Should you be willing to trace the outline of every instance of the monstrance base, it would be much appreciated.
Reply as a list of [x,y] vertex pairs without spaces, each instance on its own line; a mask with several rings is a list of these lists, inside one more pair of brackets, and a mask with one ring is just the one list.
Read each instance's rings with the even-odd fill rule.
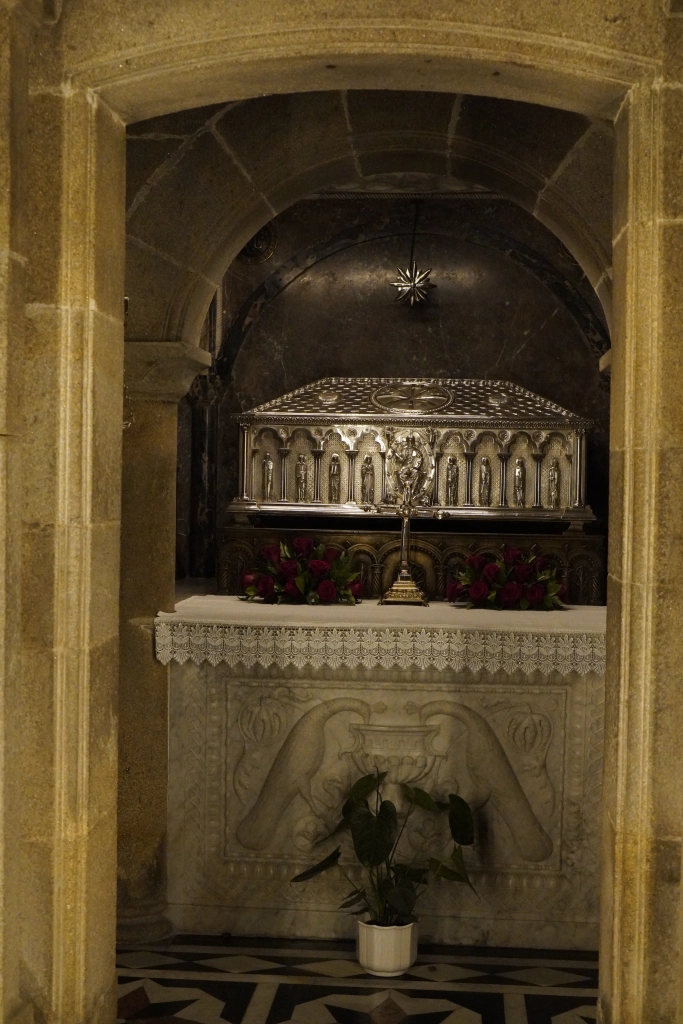
[[380,599],[379,604],[419,604],[427,606],[429,602],[414,581],[409,570],[401,569],[395,581],[388,591]]

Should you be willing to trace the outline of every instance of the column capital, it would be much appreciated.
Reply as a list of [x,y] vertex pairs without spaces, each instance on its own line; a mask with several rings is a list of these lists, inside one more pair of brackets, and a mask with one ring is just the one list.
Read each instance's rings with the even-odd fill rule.
[[201,348],[181,342],[126,341],[124,345],[124,379],[130,397],[137,400],[177,402],[186,395],[195,377],[211,365],[211,353]]

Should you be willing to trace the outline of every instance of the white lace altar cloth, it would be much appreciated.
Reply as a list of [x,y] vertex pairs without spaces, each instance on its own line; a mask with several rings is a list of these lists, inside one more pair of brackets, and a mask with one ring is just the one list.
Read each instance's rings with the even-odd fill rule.
[[553,672],[605,675],[605,607],[583,606],[555,612],[494,611],[456,608],[442,602],[427,607],[378,605],[369,601],[356,606],[274,606],[223,596],[195,596],[179,602],[174,613],[160,613],[155,620],[155,657],[163,664],[186,662],[269,667],[356,667],[461,669],[549,674]]

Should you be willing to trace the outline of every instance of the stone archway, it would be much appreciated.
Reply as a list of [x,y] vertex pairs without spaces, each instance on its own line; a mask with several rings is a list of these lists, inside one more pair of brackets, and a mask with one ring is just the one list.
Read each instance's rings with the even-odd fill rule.
[[[140,411],[125,438],[122,565],[120,714],[123,767],[119,790],[119,916],[121,937],[160,938],[169,929],[162,910],[165,897],[166,671],[154,662],[147,631],[156,611],[173,609],[173,477],[169,476],[165,495],[158,487],[159,452],[174,450],[175,416],[166,394],[159,394],[150,365],[162,366],[166,352],[175,367],[180,348],[198,338],[207,307],[227,266],[250,236],[277,212],[312,191],[339,181],[364,181],[364,175],[401,170],[465,176],[476,183],[500,189],[543,220],[560,225],[605,302],[609,299],[610,228],[600,205],[611,197],[612,125],[576,114],[506,101],[438,93],[352,92],[281,95],[166,116],[131,127],[129,138],[129,206],[127,220],[127,377],[132,407],[141,401]],[[185,355],[196,362],[205,354],[190,346]],[[587,182],[602,177],[601,187],[587,189]],[[162,441],[159,424],[163,420],[169,433]],[[151,362],[139,370],[144,354]]]
[[[175,309],[176,311],[180,309],[180,313],[176,312],[170,313],[167,312],[164,317],[164,322],[167,327],[171,327],[171,330],[181,331],[184,329],[180,325],[186,325],[193,322],[193,316],[197,316],[196,312],[192,315],[193,303],[194,299],[188,299],[188,293],[181,290],[182,300],[180,307],[176,306]],[[240,234],[238,233],[236,239],[231,244],[234,248],[239,246],[244,240],[244,235],[251,232],[252,228],[259,225],[260,221],[257,220],[250,223],[248,231],[244,231]],[[261,189],[257,189],[258,202],[262,202],[264,197],[267,199],[267,194]],[[205,307],[206,299],[206,295],[201,299],[200,307],[194,307],[202,310],[202,314]],[[228,258],[231,250],[223,250],[223,259]],[[315,97],[307,97],[307,104],[314,102]],[[335,161],[330,161],[331,165],[336,168],[340,165]],[[193,293],[195,297],[201,292],[201,286]],[[399,152],[405,152],[399,144],[395,147]],[[329,166],[325,166],[325,173],[329,173]],[[309,175],[308,180],[308,184],[310,188],[311,179]],[[312,178],[320,183],[320,175],[318,178]],[[298,183],[298,175],[293,178]],[[173,300],[177,302],[177,295]],[[411,166],[415,167],[415,162]],[[394,162],[393,167],[397,166]],[[391,149],[389,144],[387,148]],[[413,157],[414,160],[419,158]],[[180,254],[176,253],[176,257]],[[387,144],[385,139],[385,146]],[[590,161],[588,165],[590,168]],[[395,159],[395,154],[393,154]],[[141,275],[141,280],[143,279]]]
[[363,181],[368,175],[399,170],[454,176],[502,193],[532,213],[565,242],[598,293],[609,320],[611,300],[611,203],[613,136],[611,123],[556,109],[473,96],[423,92],[347,91],[273,96],[160,118],[133,126],[129,131],[129,164],[135,179],[129,193],[127,221],[127,293],[129,297],[127,337],[133,340],[189,340],[197,338],[211,298],[226,269],[244,243],[274,215],[310,193],[338,182]]
[[[17,556],[11,554],[21,516],[21,465],[41,484],[24,508],[27,553],[24,568],[25,602],[49,625],[23,637],[25,664],[41,667],[16,691],[18,638],[6,626],[4,664],[9,681],[3,751],[8,771],[49,780],[45,802],[21,808],[11,783],[2,782],[7,800],[3,849],[10,852],[21,817],[27,883],[4,888],[5,937],[20,919],[26,941],[2,946],[5,1017],[26,1020],[34,1013],[59,1022],[113,1020],[112,896],[113,840],[117,553],[109,542],[117,522],[120,401],[109,399],[120,379],[123,147],[122,122],[208,102],[299,89],[329,89],[330,73],[338,74],[337,87],[424,87],[503,96],[606,116],[616,115],[618,180],[616,188],[610,602],[604,879],[602,1020],[622,1023],[680,1019],[680,789],[669,781],[680,759],[678,606],[683,555],[679,533],[681,442],[678,327],[683,306],[679,275],[682,213],[676,154],[681,142],[681,25],[659,4],[613,16],[600,5],[500,5],[483,15],[473,2],[459,8],[457,25],[447,0],[433,4],[427,18],[375,4],[370,14],[315,0],[302,20],[299,4],[272,4],[265,22],[260,8],[237,7],[226,29],[222,5],[205,2],[201,14],[184,0],[149,17],[143,6],[125,2],[100,11],[83,0],[66,5],[66,19],[55,38],[38,29],[42,58],[31,70],[31,123],[50,126],[27,141],[23,119],[14,119],[7,163],[15,177],[27,171],[32,203],[22,206],[15,191],[3,192],[5,264],[12,267],[11,287],[3,286],[12,343],[24,329],[22,288],[27,284],[31,351],[47,352],[52,370],[25,418],[21,460],[7,430],[8,473],[2,497],[10,525],[4,548],[13,566],[2,578],[5,604],[17,605]],[[13,3],[0,8],[8,32],[2,44],[14,82],[10,95],[3,80],[3,112],[28,103],[27,50]],[[17,373],[16,354],[8,344],[5,365]]]
[[[448,0],[437,0],[428,11],[408,9],[398,12],[385,0],[370,8],[350,7],[339,0],[314,0],[303,9],[293,0],[283,0],[263,11],[244,3],[225,18],[223,6],[207,2],[199,18],[191,0],[183,0],[151,17],[127,0],[91,18],[87,3],[67,5],[63,25],[66,76],[79,88],[91,88],[128,123],[166,113],[223,101],[287,93],[341,89],[415,89],[490,96],[523,101],[603,117],[614,117],[631,84],[651,76],[664,51],[665,13],[657,7],[610,17],[598,7],[586,9],[581,20],[572,5],[561,9],[511,3],[482,11],[473,1],[459,8],[456,17]],[[682,34],[673,23],[669,43],[673,48]]]

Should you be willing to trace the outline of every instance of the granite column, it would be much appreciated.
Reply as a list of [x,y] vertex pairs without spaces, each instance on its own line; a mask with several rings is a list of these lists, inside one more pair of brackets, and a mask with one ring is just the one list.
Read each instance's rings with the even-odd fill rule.
[[680,628],[683,582],[683,351],[680,326],[683,321],[683,191],[679,159],[683,149],[683,83],[670,82],[635,86],[623,104],[616,121],[614,245],[614,326],[613,330],[607,652],[600,983],[603,1024],[648,1024],[683,1021],[683,987],[681,858],[683,846],[683,700],[683,635]]
[[[33,79],[29,95],[26,188],[28,203],[26,337],[22,363],[24,396],[22,422],[23,497],[21,558],[22,742],[14,767],[23,789],[21,843],[12,850],[21,874],[21,929],[11,938],[20,948],[23,988],[35,1020],[60,1024],[108,1024],[116,1018],[115,939],[118,639],[125,158],[125,126],[103,101],[87,89],[55,87],[50,75],[59,56],[53,49],[50,59],[33,63],[46,80]],[[44,54],[52,42],[41,37]]]
[[168,747],[168,669],[154,659],[152,625],[156,612],[173,610],[175,602],[175,491],[177,452],[177,403],[188,390],[195,376],[207,368],[212,359],[206,350],[180,343],[132,342],[125,343],[126,423],[123,445],[120,618],[118,900],[118,934],[123,941],[157,941],[172,931],[165,916]]

